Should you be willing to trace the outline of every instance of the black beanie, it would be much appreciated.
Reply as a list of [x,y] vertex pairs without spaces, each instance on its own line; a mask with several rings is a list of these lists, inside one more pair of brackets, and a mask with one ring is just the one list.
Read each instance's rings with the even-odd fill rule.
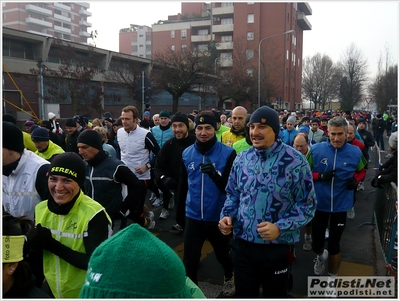
[[209,124],[214,127],[215,131],[217,131],[217,122],[215,119],[215,117],[204,114],[200,116],[198,115],[197,115],[194,122],[194,128],[195,128],[200,124]]
[[187,127],[188,129],[189,127],[189,123],[188,118],[185,114],[179,113],[177,113],[173,115],[171,119],[171,124],[173,124],[175,122],[180,122],[184,123]]
[[3,121],[7,121],[12,123],[16,125],[17,123],[17,121],[15,117],[9,113],[7,113],[3,115]]
[[34,141],[48,141],[50,140],[49,135],[49,133],[47,129],[42,127],[38,127],[34,129],[31,135],[31,140]]
[[22,132],[16,125],[12,123],[7,121],[3,121],[3,148],[21,153],[24,151],[23,133]]
[[69,119],[67,119],[65,125],[65,126],[72,127],[77,127],[75,119],[71,118]]
[[279,119],[277,112],[269,107],[265,106],[262,106],[252,113],[250,118],[249,123],[256,123],[265,124],[271,127],[276,135],[277,134],[278,134],[280,130],[280,126]]
[[76,153],[72,152],[67,152],[65,153],[59,154],[52,159],[51,164],[49,171],[49,175],[58,175],[66,177],[71,179],[78,183],[78,184],[82,189],[84,184],[86,171],[86,167],[84,162],[82,158]]
[[88,129],[87,129],[80,133],[80,135],[78,137],[77,143],[82,143],[90,146],[95,148],[99,150],[102,150],[102,146],[103,142],[102,141],[102,137],[100,133],[94,130]]

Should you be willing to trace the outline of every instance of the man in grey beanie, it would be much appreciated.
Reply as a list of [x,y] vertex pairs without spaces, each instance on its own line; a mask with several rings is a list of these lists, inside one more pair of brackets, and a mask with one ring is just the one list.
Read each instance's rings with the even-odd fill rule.
[[259,298],[259,286],[263,288],[263,297],[268,298],[287,297],[288,279],[288,255],[291,245],[300,240],[300,228],[306,225],[313,218],[317,203],[312,178],[310,167],[304,156],[293,148],[285,144],[278,137],[280,129],[279,120],[277,112],[267,106],[263,106],[255,111],[251,116],[248,124],[252,147],[238,154],[231,169],[226,189],[227,196],[220,215],[219,227],[222,234],[227,235],[233,233],[234,239],[232,243],[233,263],[236,290],[235,297],[240,298]]

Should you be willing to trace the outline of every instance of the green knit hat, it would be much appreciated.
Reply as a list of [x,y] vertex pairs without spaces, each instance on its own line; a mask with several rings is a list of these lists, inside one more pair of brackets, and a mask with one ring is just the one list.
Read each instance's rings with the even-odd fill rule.
[[85,283],[82,288],[79,298],[192,298],[189,288],[186,285],[186,275],[184,266],[178,255],[166,244],[150,232],[137,224],[131,224],[131,225],[112,236],[100,244],[92,254],[89,263]]

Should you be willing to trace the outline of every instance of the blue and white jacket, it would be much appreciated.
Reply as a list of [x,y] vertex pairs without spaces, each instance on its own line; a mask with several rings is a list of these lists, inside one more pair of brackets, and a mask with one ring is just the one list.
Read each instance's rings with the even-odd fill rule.
[[217,142],[203,155],[198,151],[196,143],[186,148],[182,154],[182,162],[187,172],[188,189],[186,197],[186,216],[189,218],[202,221],[213,221],[218,222],[221,210],[224,204],[226,194],[218,188],[212,179],[206,174],[201,172],[200,168],[200,164],[207,163],[207,158],[209,158],[213,164],[217,173],[224,174],[228,160],[235,151],[234,149],[225,145],[220,142]]
[[[272,146],[264,150],[259,150],[252,147],[238,154],[233,164],[226,189],[227,197],[221,212],[220,218],[227,216],[231,217],[233,222],[233,234],[238,238],[251,242],[261,244],[292,244],[300,240],[300,227],[304,226],[313,218],[316,207],[316,199],[310,167],[304,156],[299,152],[278,139]],[[263,240],[257,232],[257,224],[267,221],[273,223],[280,229],[280,235],[277,239],[270,241]]]
[[363,169],[366,163],[361,151],[357,146],[346,143],[340,148],[333,147],[329,139],[327,141],[315,144],[311,146],[311,150],[307,155],[307,159],[313,172],[320,173],[335,170],[335,174],[331,181],[316,181],[314,182],[318,203],[317,210],[327,212],[345,212],[353,207],[354,197],[354,190],[350,190],[346,189],[346,181],[354,176],[354,172]]

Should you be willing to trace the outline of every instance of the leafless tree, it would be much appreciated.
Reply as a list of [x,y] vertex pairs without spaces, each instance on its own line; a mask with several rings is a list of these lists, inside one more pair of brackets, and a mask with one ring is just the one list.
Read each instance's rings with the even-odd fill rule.
[[202,52],[189,48],[178,50],[173,50],[168,47],[165,51],[155,54],[153,60],[154,62],[153,69],[150,75],[153,93],[160,91],[163,89],[172,95],[173,103],[172,112],[177,112],[179,105],[179,98],[186,92],[194,91],[201,84],[207,85],[208,78],[207,77],[213,69],[213,66],[210,62],[210,58],[207,52]]
[[302,93],[304,99],[309,99],[314,103],[313,108],[324,110],[327,104],[331,101],[336,98],[339,86],[339,70],[335,65],[330,57],[317,52],[314,56],[306,58],[303,65],[303,82]]
[[397,88],[398,86],[398,65],[393,63],[390,51],[386,45],[384,55],[381,54],[378,63],[378,71],[376,76],[373,81],[369,86],[368,90],[370,95],[373,99],[377,106],[378,112],[383,112],[387,110],[387,106],[393,104],[397,104],[398,92]]
[[352,43],[345,52],[342,56],[341,60],[339,63],[341,75],[339,94],[340,105],[342,110],[353,110],[354,106],[360,103],[363,99],[364,87],[366,83],[367,79],[367,60],[362,57],[361,51],[357,49],[354,43]]
[[[109,81],[121,84],[128,88],[131,97],[139,111],[139,112],[143,112],[145,108],[142,108],[141,93],[142,72],[145,66],[142,63],[133,61],[124,61],[114,57],[112,63],[106,73],[104,73],[104,78]],[[107,94],[106,97],[115,98],[119,99],[118,95],[111,94]]]
[[[61,40],[57,39],[53,41],[52,49],[54,52],[54,58],[58,58],[60,64],[58,69],[52,69],[42,63],[43,72],[43,76],[51,78],[47,92],[43,99],[50,101],[71,100],[73,114],[79,114],[82,112],[97,112],[101,109],[103,92],[100,84],[91,80],[98,74],[104,73],[104,70],[99,69],[100,63],[100,57],[94,54],[93,47],[88,46],[86,50],[77,50],[68,43]],[[31,73],[36,75],[39,74],[39,69],[30,69]]]

